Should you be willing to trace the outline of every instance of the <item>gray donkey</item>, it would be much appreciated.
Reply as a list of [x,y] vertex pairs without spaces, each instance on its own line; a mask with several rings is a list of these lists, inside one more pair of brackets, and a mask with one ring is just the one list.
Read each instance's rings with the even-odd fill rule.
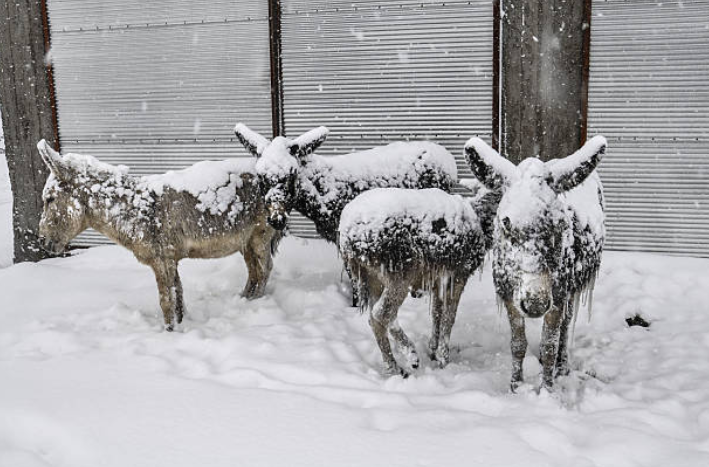
[[159,175],[138,177],[129,175],[127,167],[103,163],[90,156],[74,154],[59,155],[43,140],[38,143],[39,153],[51,171],[43,192],[44,209],[40,224],[40,233],[48,250],[59,254],[73,238],[90,226],[131,251],[140,262],[151,267],[156,277],[165,327],[169,332],[174,329],[175,320],[180,323],[185,312],[182,286],[177,263],[184,258],[216,258],[242,251],[248,270],[248,279],[242,295],[250,299],[263,296],[272,266],[272,258],[282,234],[269,226],[266,220],[267,212],[258,178],[254,173],[253,160],[202,161],[184,170]]
[[540,352],[540,358],[543,369],[542,383],[545,388],[552,388],[555,376],[568,374],[568,330],[582,297],[590,297],[600,265],[605,235],[603,194],[599,176],[593,172],[606,150],[606,139],[597,135],[575,153],[563,159],[544,162],[530,157],[516,166],[503,157],[478,138],[469,139],[465,147],[466,157],[475,176],[488,188],[503,191],[495,221],[493,243],[493,277],[498,297],[506,307],[511,328],[512,375],[511,386],[513,391],[524,381],[522,364],[526,351],[525,318],[544,318]]
[[269,210],[269,221],[274,228],[284,229],[290,211],[295,209],[313,221],[318,232],[327,241],[336,243],[340,216],[345,206],[359,194],[373,188],[439,188],[449,192],[457,177],[455,158],[442,146],[429,142],[398,142],[369,150],[329,157],[319,156],[313,153],[326,139],[329,131],[324,127],[316,128],[295,139],[278,137],[270,141],[240,123],[235,126],[236,136],[249,152],[258,158],[256,169],[266,188],[266,200]]
[[389,188],[370,190],[360,195],[344,208],[339,228],[341,254],[359,286],[368,289],[360,295],[370,299],[361,305],[370,311],[369,322],[381,351],[387,374],[407,375],[394,358],[389,339],[390,334],[413,369],[418,368],[419,360],[414,345],[396,321],[398,311],[410,290],[426,290],[432,295],[432,330],[429,345],[429,357],[444,367],[450,360],[449,342],[460,298],[469,277],[482,264],[489,244],[485,230],[470,200],[435,189],[414,190]]
[[[268,222],[276,229],[284,229],[290,211],[295,209],[314,222],[317,232],[329,242],[337,243],[338,228],[341,214],[346,205],[361,193],[374,188],[439,188],[448,192],[457,178],[455,158],[442,146],[429,142],[398,142],[368,150],[338,156],[324,157],[313,153],[325,140],[329,131],[324,127],[316,128],[295,139],[280,137],[269,140],[240,123],[235,126],[235,134],[245,148],[258,158],[256,169],[266,190],[266,201],[269,212]],[[356,305],[357,297],[355,292],[353,299]]]

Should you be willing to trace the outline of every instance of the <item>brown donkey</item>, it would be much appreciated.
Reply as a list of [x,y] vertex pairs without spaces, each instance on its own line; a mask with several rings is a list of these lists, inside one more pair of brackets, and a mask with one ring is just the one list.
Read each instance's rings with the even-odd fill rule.
[[166,331],[173,331],[175,322],[181,323],[185,310],[182,287],[177,264],[182,258],[218,258],[242,251],[249,275],[242,296],[251,299],[263,296],[272,267],[272,257],[282,235],[268,225],[266,208],[258,178],[254,173],[254,161],[250,159],[200,162],[186,169],[158,175],[140,177],[129,175],[126,167],[103,163],[90,156],[73,154],[59,155],[43,140],[38,143],[39,153],[51,171],[43,192],[44,209],[40,224],[40,233],[48,250],[60,253],[72,239],[88,228],[93,228],[133,252],[138,261],[151,267],[156,277]]

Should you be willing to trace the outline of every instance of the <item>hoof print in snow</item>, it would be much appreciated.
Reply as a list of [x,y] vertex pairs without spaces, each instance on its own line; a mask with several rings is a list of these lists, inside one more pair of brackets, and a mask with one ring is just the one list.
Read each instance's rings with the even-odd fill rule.
[[646,328],[650,327],[651,323],[638,314],[633,315],[635,316],[630,317],[625,320],[628,326],[630,327],[637,326]]

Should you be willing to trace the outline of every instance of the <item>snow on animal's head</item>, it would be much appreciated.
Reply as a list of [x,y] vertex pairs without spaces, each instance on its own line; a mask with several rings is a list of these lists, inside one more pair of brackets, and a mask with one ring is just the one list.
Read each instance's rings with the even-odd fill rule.
[[266,138],[239,122],[234,130],[238,139],[251,154],[257,157],[256,170],[265,193],[265,199],[269,212],[268,222],[274,228],[280,230],[286,226],[288,215],[293,205],[295,197],[296,181],[299,168],[307,163],[308,156],[314,152],[326,139],[328,131],[325,127],[319,127],[307,132],[295,139],[290,139],[279,136],[270,141]]
[[572,216],[560,195],[581,185],[594,170],[605,152],[606,140],[600,135],[587,142],[581,149],[564,159],[545,162],[535,158],[526,159],[516,166],[504,158],[477,137],[466,142],[465,151],[466,158],[475,176],[489,189],[501,190],[503,194],[497,211],[493,244],[496,265],[495,280],[498,292],[504,300],[509,300],[528,317],[542,317],[553,305],[552,287],[554,276],[563,268],[564,256],[573,243]]
[[92,190],[102,182],[123,177],[127,172],[127,168],[123,166],[114,166],[105,164],[90,156],[71,154],[62,156],[54,150],[46,141],[42,139],[37,146],[41,157],[50,170],[50,175],[47,180],[43,192],[43,212],[40,222],[40,236],[43,240],[46,248],[56,253],[60,253],[72,239],[87,228],[86,215],[86,204],[83,199],[83,195]]

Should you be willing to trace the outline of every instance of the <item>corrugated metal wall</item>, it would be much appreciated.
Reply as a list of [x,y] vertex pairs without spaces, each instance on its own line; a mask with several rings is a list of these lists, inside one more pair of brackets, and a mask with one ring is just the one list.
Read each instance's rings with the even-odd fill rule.
[[[269,136],[271,131],[271,110],[268,5],[265,0],[123,0],[119,2],[96,0],[50,0],[48,4],[52,41],[51,58],[54,66],[60,135],[63,150],[91,154],[107,162],[127,164],[137,174],[157,173],[186,166],[200,160],[248,156],[233,135],[233,125],[240,120]],[[96,243],[96,234],[82,236],[81,243]]]
[[[464,142],[473,135],[490,138],[492,111],[492,53],[493,11],[491,1],[367,1],[333,0],[328,1],[282,0],[283,75],[285,130],[290,137],[320,125],[326,125],[331,131],[328,141],[319,149],[319,154],[337,154],[406,139],[429,139],[444,145],[454,154],[461,155]],[[459,168],[470,173],[463,162]]]
[[609,249],[651,251],[709,257],[709,0],[660,1],[636,0],[595,0],[593,6],[589,100],[589,134],[603,133],[609,140],[609,153],[600,167],[608,201],[607,222],[609,230]]
[[[462,1],[420,1],[282,0],[282,33],[285,134],[292,137],[323,124],[331,130],[328,140],[317,152],[323,155],[340,154],[401,140],[429,139],[443,145],[457,157],[460,174],[472,176],[462,157],[463,142],[476,134],[490,141],[492,112],[493,7],[490,0]],[[294,216],[291,222],[301,236],[315,236],[314,226],[301,216]]]
[[[271,127],[268,3],[264,0],[166,0],[154,1],[48,0],[62,150],[93,154],[108,162],[129,164],[135,173],[155,173],[192,164],[198,160],[246,155],[231,133],[234,122],[241,120],[268,135]],[[492,112],[492,1],[409,1],[282,0],[283,89],[286,133],[291,137],[324,123],[332,132],[321,154],[336,154],[404,139],[430,139],[447,146],[460,160],[461,175],[470,173],[460,157],[463,142],[473,134],[490,139]],[[589,134],[606,134],[612,146],[601,170],[608,196],[609,248],[709,256],[709,0],[594,0],[593,7],[589,109]],[[308,223],[296,217],[292,223],[299,234],[313,233]]]

